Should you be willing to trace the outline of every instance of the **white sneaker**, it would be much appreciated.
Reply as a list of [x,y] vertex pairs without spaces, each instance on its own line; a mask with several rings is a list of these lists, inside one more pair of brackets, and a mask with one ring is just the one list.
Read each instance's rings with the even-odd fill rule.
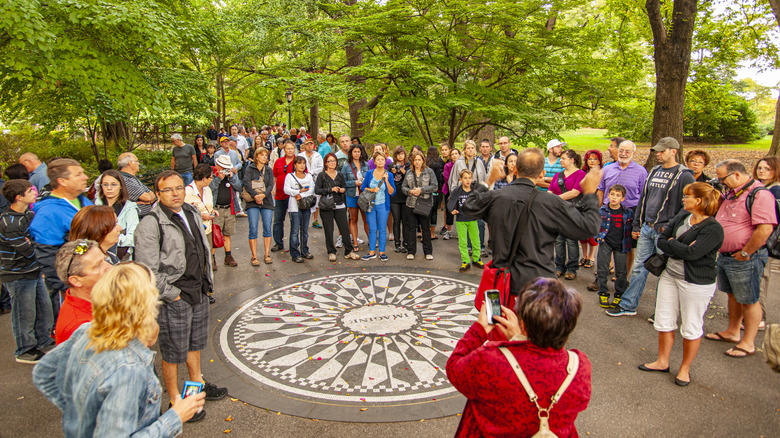
[[445,240],[450,240],[451,238],[451,233],[450,231],[446,231],[443,236],[442,239]]
[[394,241],[394,237],[393,233],[390,233],[388,237],[389,242],[390,241]]
[[360,245],[364,244],[365,242],[361,239],[358,236],[357,240],[357,244]]
[[339,235],[335,244],[336,249],[337,248],[339,248],[343,247],[343,244],[342,237],[343,236]]
[[425,256],[426,260],[432,260],[434,259],[432,255],[433,254],[428,254]]
[[336,260],[336,255],[334,254],[329,254],[328,259],[331,262],[335,262]]
[[247,214],[245,212],[241,211],[236,214],[237,217],[247,217]]
[[414,254],[408,254],[406,258],[408,259],[406,260],[414,260],[415,256]]

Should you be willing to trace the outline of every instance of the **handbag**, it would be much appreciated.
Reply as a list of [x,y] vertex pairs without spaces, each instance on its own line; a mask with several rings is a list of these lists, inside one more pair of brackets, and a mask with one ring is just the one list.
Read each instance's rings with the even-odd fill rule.
[[659,253],[654,253],[644,261],[644,266],[647,271],[656,276],[660,276],[665,269],[669,257],[665,254]]
[[212,242],[214,248],[222,248],[224,245],[224,237],[221,230],[220,226],[212,223]]
[[[565,175],[563,171],[558,173],[557,183],[560,190],[562,194],[568,191],[565,186]],[[584,197],[581,192],[577,197],[571,199],[568,201],[576,207],[576,208],[580,208]]]
[[[299,211],[309,210],[315,206],[316,200],[316,196],[310,195],[311,196],[306,196],[296,200],[298,207]],[[300,188],[303,188],[302,184],[298,181],[294,174],[291,174],[298,184]]]
[[[422,216],[428,216],[431,214],[432,206],[432,196],[429,196],[429,198],[423,198],[422,192],[421,195],[417,197],[413,213]],[[414,181],[415,188],[417,188],[417,177],[413,169],[412,174]]]
[[[266,189],[266,186],[263,179],[265,173],[261,173],[261,178],[257,180],[251,180],[251,186],[254,191],[259,194],[265,193]],[[245,186],[242,190],[241,197],[247,202],[255,202],[254,198],[247,190]]]
[[[360,194],[358,198],[358,205],[360,209],[366,213],[368,213],[372,211],[374,207],[374,203],[376,195],[376,193],[368,190],[363,190]],[[384,179],[382,179],[377,187],[380,188],[384,185]]]
[[500,303],[507,308],[513,309],[517,295],[510,295],[510,284],[511,274],[509,268],[518,248],[519,244],[522,239],[522,233],[527,227],[530,212],[539,191],[534,189],[531,194],[526,206],[523,212],[512,237],[512,243],[510,255],[510,261],[506,267],[498,267],[494,265],[493,260],[490,261],[484,266],[482,276],[475,299],[475,307],[479,311],[484,303],[484,293],[486,290],[497,289],[500,293]]
[[[646,270],[652,274],[656,276],[660,276],[665,269],[668,259],[668,255],[661,253],[656,252],[646,259],[643,264]],[[675,239],[679,240],[689,232],[697,228],[698,228],[699,224],[695,224]]]
[[327,194],[320,197],[318,205],[321,210],[330,211],[335,209],[335,199],[332,192],[333,185],[329,183],[329,188],[331,191]]
[[569,359],[566,369],[567,375],[563,382],[555,394],[551,398],[551,402],[548,408],[542,408],[538,402],[538,396],[534,391],[521,367],[514,356],[507,347],[498,347],[512,367],[518,379],[525,390],[531,402],[536,405],[540,422],[538,432],[531,437],[534,438],[558,438],[550,429],[549,424],[550,412],[554,406],[561,398],[575,377],[579,367],[579,358],[575,352],[567,351]]

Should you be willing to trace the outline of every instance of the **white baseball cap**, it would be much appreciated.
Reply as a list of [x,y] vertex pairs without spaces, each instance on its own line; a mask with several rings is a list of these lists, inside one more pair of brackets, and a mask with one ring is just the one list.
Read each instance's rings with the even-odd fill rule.
[[548,151],[557,146],[563,146],[567,144],[557,139],[551,139],[547,144],[547,149]]

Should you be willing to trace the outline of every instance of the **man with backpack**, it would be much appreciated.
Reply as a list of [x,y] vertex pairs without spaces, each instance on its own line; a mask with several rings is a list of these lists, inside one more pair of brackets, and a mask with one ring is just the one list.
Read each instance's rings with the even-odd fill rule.
[[[777,209],[777,202],[768,190],[762,189],[763,185],[752,178],[742,163],[737,160],[729,159],[716,164],[716,175],[719,182],[725,186],[725,197],[718,211],[716,218],[723,228],[725,236],[717,261],[718,277],[718,289],[728,294],[729,327],[724,331],[705,335],[706,339],[737,344],[724,353],[729,357],[742,358],[756,354],[755,340],[761,316],[759,283],[768,259],[766,244],[768,238],[778,224]],[[740,324],[744,324],[744,334],[740,340]]]

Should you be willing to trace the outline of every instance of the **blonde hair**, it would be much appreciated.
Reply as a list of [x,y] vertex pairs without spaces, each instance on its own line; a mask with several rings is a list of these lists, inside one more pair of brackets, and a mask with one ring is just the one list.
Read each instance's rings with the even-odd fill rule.
[[92,324],[88,334],[91,346],[98,353],[104,350],[118,350],[124,348],[135,338],[143,340],[152,338],[157,329],[156,322],[158,311],[158,291],[153,273],[144,265],[132,262],[121,263],[106,273],[95,285],[91,293],[93,313]]
[[376,159],[375,158],[378,156],[382,156],[386,161],[387,157],[387,154],[381,151],[375,151],[373,154],[372,158]]
[[469,139],[464,142],[464,149],[468,146],[472,146],[476,149],[477,148],[476,143],[472,140]]

